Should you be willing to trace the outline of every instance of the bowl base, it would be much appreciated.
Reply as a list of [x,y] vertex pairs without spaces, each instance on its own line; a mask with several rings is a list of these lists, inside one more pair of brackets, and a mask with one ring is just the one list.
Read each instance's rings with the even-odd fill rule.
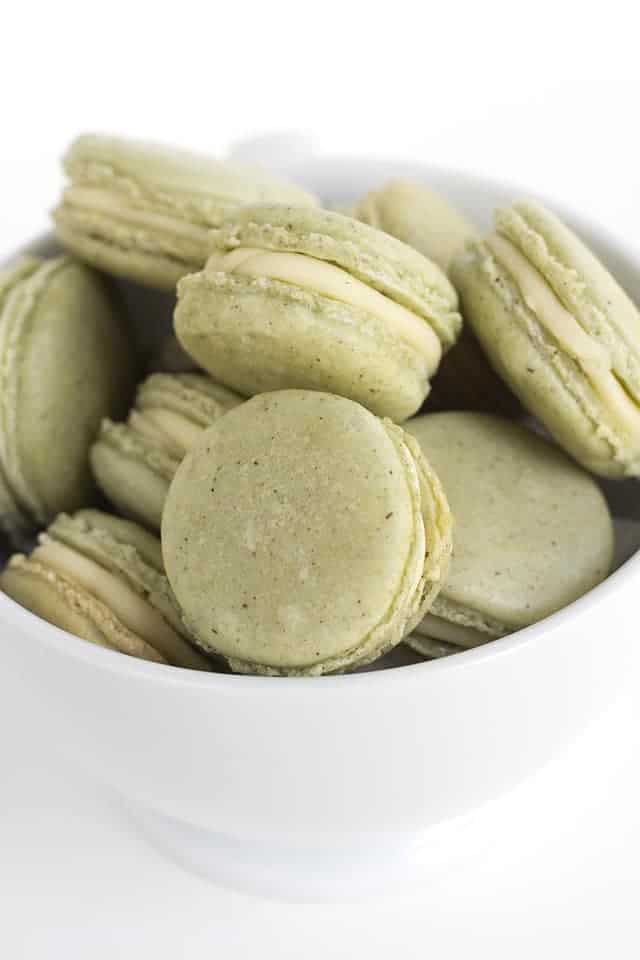
[[218,885],[245,893],[282,901],[307,902],[332,902],[364,900],[374,897],[406,896],[408,891],[416,892],[462,859],[469,848],[465,838],[472,817],[461,817],[436,826],[422,833],[409,834],[348,836],[338,847],[330,837],[299,838],[275,835],[269,843],[262,837],[238,837],[209,831],[152,810],[133,807],[127,804],[129,815],[155,849],[187,871],[197,874]]

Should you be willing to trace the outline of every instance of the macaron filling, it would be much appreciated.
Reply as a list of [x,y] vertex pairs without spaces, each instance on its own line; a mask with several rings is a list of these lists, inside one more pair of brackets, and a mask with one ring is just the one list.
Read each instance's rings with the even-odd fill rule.
[[493,639],[501,634],[484,632],[473,627],[459,624],[446,620],[432,613],[428,613],[414,630],[417,634],[464,648],[472,648]]
[[128,419],[128,425],[145,439],[166,448],[168,453],[181,459],[196,441],[202,431],[202,426],[173,411],[159,408],[149,408],[142,410],[132,410]]
[[193,244],[194,254],[198,255],[207,245],[208,227],[200,226],[182,218],[139,207],[123,198],[122,194],[107,188],[73,185],[65,189],[63,202],[84,212],[99,214],[137,226],[173,234]]
[[123,581],[86,556],[68,546],[46,537],[30,556],[32,560],[53,570],[62,577],[84,588],[110,609],[125,626],[155,648],[164,658],[177,665],[207,667],[207,662],[180,637],[153,606]]
[[425,320],[334,264],[301,253],[275,252],[249,247],[239,247],[224,255],[215,254],[208,259],[205,270],[212,272],[220,272],[257,278],[262,277],[294,285],[310,292],[315,293],[368,312],[389,326],[405,341],[419,351],[424,359],[428,377],[435,373],[442,355],[442,345],[437,335]]
[[623,433],[640,436],[640,409],[630,396],[612,368],[611,356],[605,347],[583,329],[574,316],[565,308],[543,276],[518,249],[512,242],[497,232],[486,238],[485,243],[497,266],[506,271],[516,286],[526,306],[537,321],[579,367]]

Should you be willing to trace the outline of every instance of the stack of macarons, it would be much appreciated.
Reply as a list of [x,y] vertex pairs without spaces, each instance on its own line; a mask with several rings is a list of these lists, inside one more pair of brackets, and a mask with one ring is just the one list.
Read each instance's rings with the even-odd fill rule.
[[[313,676],[367,667],[404,642],[421,658],[452,655],[506,636],[555,612],[596,586],[613,568],[613,523],[597,478],[640,476],[640,314],[612,276],[569,228],[538,203],[518,202],[496,213],[495,229],[486,237],[444,199],[421,184],[392,180],[353,202],[345,213],[329,210],[303,188],[205,156],[104,136],[82,136],[71,146],[64,163],[69,182],[53,217],[65,255],[51,260],[23,259],[0,274],[0,368],[5,379],[0,406],[0,529],[16,553],[0,576],[6,595],[60,628],[104,647],[175,667],[272,675]],[[146,316],[154,345],[151,375],[141,380],[127,311],[118,293],[122,283],[176,291],[173,335]]]

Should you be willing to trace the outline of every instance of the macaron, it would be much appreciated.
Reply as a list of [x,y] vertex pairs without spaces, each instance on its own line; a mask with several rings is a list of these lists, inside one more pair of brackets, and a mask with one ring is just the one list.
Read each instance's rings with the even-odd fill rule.
[[39,536],[37,545],[30,556],[14,555],[0,577],[0,588],[14,600],[51,623],[87,641],[143,659],[195,669],[210,670],[211,662],[190,643],[164,574],[159,540],[133,523],[95,510],[82,510],[72,516],[60,514],[47,531]]
[[361,403],[373,412],[401,422],[420,408],[444,351],[453,345],[462,327],[455,290],[439,267],[395,238],[339,213],[313,208],[263,205],[243,208],[232,215],[221,229],[211,232],[211,256],[203,270],[184,278],[179,285],[174,327],[179,341],[198,364],[231,388],[247,396],[271,390],[298,388],[332,392]]
[[138,141],[101,135],[88,134],[79,137],[72,143],[64,159],[64,167],[69,183],[53,216],[59,239],[65,247],[86,261],[108,272],[160,288],[173,289],[179,277],[202,267],[207,255],[207,232],[219,225],[230,210],[244,203],[271,202],[314,204],[316,199],[299,187],[279,181],[260,171],[236,167],[209,156]]
[[290,390],[260,395],[233,409],[203,434],[179,467],[167,497],[162,526],[163,554],[168,577],[187,624],[203,648],[224,656],[234,671],[272,675],[311,676],[353,668],[371,662],[399,643],[426,614],[446,575],[451,549],[451,515],[441,484],[414,439],[393,423],[379,419],[354,401],[321,392]]
[[477,236],[477,230],[467,218],[452,206],[441,196],[423,184],[400,179],[390,181],[371,191],[358,201],[352,209],[352,216],[397,238],[420,252],[440,266],[444,271],[448,271],[453,258],[464,246],[467,240]]
[[185,454],[202,431],[243,399],[202,374],[190,373],[177,374],[153,373],[139,386],[133,407],[126,422],[116,423],[109,419],[103,420],[96,440],[90,450],[90,462],[97,484],[119,511],[159,531],[164,502],[174,473]]
[[613,557],[613,526],[606,502],[596,482],[554,445],[515,422],[482,413],[448,412],[417,417],[405,425],[408,433],[415,438],[440,477],[454,517],[453,557],[448,577],[432,607],[408,642],[414,649],[430,657],[475,646],[510,633],[538,621],[574,601],[604,579],[610,571]]
[[45,260],[27,258],[0,272],[0,527],[16,544],[28,529],[46,524],[59,512],[88,504],[95,491],[87,453],[102,417],[122,415],[129,405],[134,379],[134,360],[116,304],[102,278],[88,267],[67,257]]
[[464,315],[472,327],[492,365],[529,411],[539,417],[561,446],[586,468],[603,476],[640,476],[640,313],[625,293],[584,243],[552,213],[533,202],[521,202],[495,213],[495,231],[480,241],[472,241],[466,251],[455,259],[451,274],[461,297]]

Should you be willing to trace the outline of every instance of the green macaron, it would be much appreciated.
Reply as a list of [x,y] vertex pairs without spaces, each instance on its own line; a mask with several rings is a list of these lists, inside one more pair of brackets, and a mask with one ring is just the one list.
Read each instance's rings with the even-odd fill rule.
[[583,466],[603,476],[640,476],[640,313],[622,289],[580,239],[552,213],[535,203],[522,202],[496,213],[494,232],[482,240],[473,243],[453,261],[452,277],[461,296],[465,318],[469,321],[495,369],[531,412],[537,415],[560,444]]
[[540,620],[575,600],[601,581],[610,571],[613,553],[613,525],[604,497],[593,479],[552,444],[518,424],[495,416],[477,413],[451,412],[416,417],[404,426],[418,442],[440,477],[454,516],[453,558],[448,578],[430,610],[408,643],[428,657],[474,646],[505,635]]
[[180,462],[202,431],[243,399],[202,374],[190,373],[177,374],[153,373],[139,386],[134,404],[126,422],[116,423],[109,419],[102,421],[97,438],[90,451],[90,461],[96,481],[108,498],[123,513],[158,531],[169,485]]
[[425,615],[446,576],[451,547],[451,517],[439,482],[414,439],[389,421],[382,421],[354,401],[320,392],[290,390],[259,395],[233,410],[202,434],[177,471],[166,502],[162,526],[163,555],[168,576],[186,623],[203,648],[224,656],[234,670],[272,675],[317,675],[370,663],[399,643]]
[[262,205],[241,209],[210,235],[212,254],[203,271],[184,278],[179,285],[175,324],[176,335],[189,354],[216,378],[246,396],[289,387],[327,391],[355,400],[375,413],[401,422],[421,406],[444,351],[453,345],[462,327],[455,290],[438,266],[393,237],[339,213],[313,208]]
[[71,145],[64,160],[64,167],[70,182],[53,216],[58,236],[64,246],[81,258],[106,271],[161,288],[172,289],[180,277],[201,267],[208,255],[207,232],[219,225],[229,211],[242,204],[260,202],[316,203],[315,198],[296,186],[281,182],[259,171],[239,168],[208,156],[122,138],[88,134],[78,137]]
[[465,217],[441,196],[423,184],[404,180],[392,180],[371,191],[354,205],[351,215],[357,219],[386,232],[414,248],[439,265],[443,270],[448,271],[453,258],[464,246],[466,241],[477,235],[477,230]]
[[159,541],[134,523],[94,510],[82,510],[71,516],[62,513],[39,538],[38,544],[30,556],[14,555],[0,577],[0,588],[23,606],[52,623],[82,638],[102,646],[145,659],[196,669],[211,670],[211,662],[193,646],[182,621],[163,571]]
[[88,450],[102,417],[122,415],[129,405],[134,379],[134,362],[119,314],[109,291],[98,274],[79,262],[63,257],[45,261],[34,258],[26,259],[0,272],[0,527],[15,541],[24,530],[46,524],[56,513],[85,505],[93,495],[94,487],[88,460]]

